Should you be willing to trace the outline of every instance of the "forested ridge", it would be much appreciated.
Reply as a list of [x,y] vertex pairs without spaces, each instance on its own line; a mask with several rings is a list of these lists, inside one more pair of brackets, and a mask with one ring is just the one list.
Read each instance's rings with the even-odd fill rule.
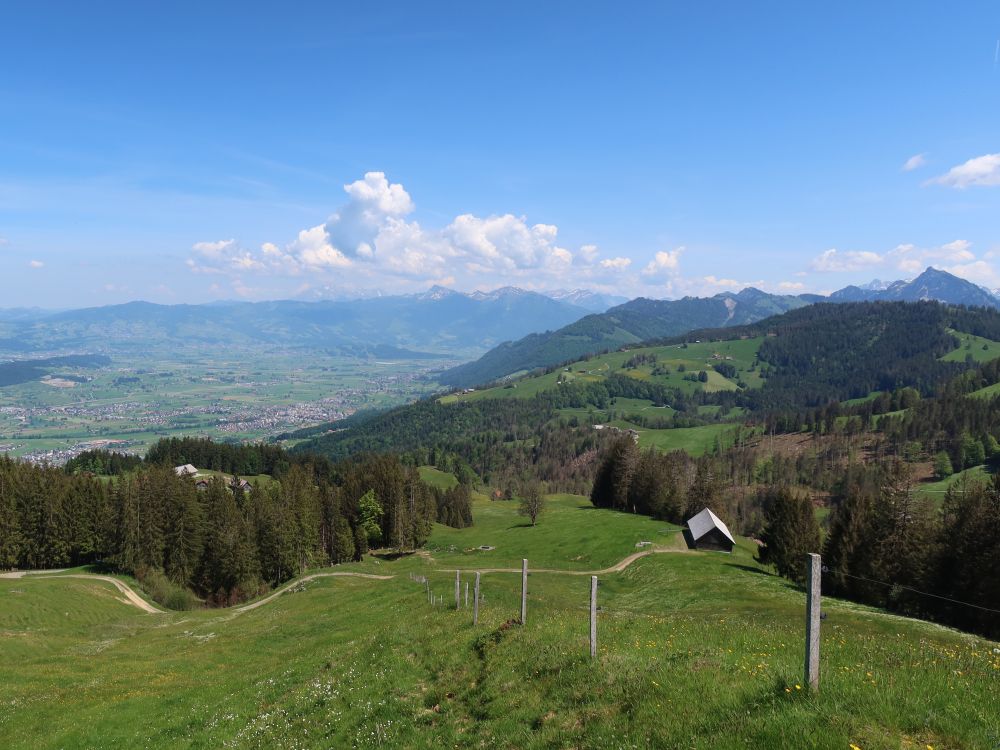
[[710,326],[735,326],[808,304],[807,300],[798,297],[767,294],[749,287],[737,294],[725,293],[709,298],[686,297],[679,300],[656,300],[639,298],[599,314],[589,315],[558,330],[531,334],[513,342],[506,342],[491,350],[478,360],[449,369],[441,377],[441,382],[454,386],[476,386],[491,382],[513,373],[554,366],[559,363],[659,337],[674,336],[695,328]]
[[[176,475],[171,462],[147,461],[107,483],[89,475],[89,471],[40,466],[0,458],[0,568],[41,569],[95,563],[139,577],[170,606],[190,606],[192,591],[211,604],[228,604],[251,597],[297,575],[306,568],[355,560],[376,546],[407,552],[423,545],[435,520],[462,528],[472,523],[469,486],[462,484],[444,491],[420,482],[417,470],[389,455],[368,455],[335,464],[318,458],[276,459],[277,481],[242,486],[238,477],[213,477],[204,489],[197,488],[193,479]],[[228,466],[223,457],[246,460],[249,453],[278,458],[281,451],[271,446],[223,446],[200,440],[168,441],[150,453],[159,457],[206,457],[217,450],[221,466]],[[110,454],[88,458],[108,466],[115,463]]]

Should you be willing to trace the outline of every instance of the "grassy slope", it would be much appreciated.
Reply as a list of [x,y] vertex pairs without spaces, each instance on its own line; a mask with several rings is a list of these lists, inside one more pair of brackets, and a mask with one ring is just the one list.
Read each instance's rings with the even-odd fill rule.
[[420,466],[418,469],[421,480],[426,483],[434,487],[445,490],[450,488],[458,484],[456,477],[451,473],[445,472],[431,466]]
[[[763,338],[732,341],[693,343],[684,348],[678,345],[631,349],[623,352],[618,351],[594,357],[544,375],[529,376],[516,380],[516,388],[502,386],[442,397],[442,403],[480,400],[486,398],[528,398],[544,390],[554,388],[560,375],[567,380],[597,381],[613,373],[620,373],[644,380],[649,380],[690,392],[703,388],[708,391],[736,390],[736,383],[723,377],[712,369],[713,364],[726,361],[738,369],[738,378],[743,378],[750,388],[762,384],[757,371],[748,372]],[[652,376],[653,365],[643,365],[633,369],[622,369],[622,364],[637,354],[656,354],[659,365],[666,365],[672,371],[667,375]],[[710,380],[705,384],[684,380],[684,374],[696,373],[705,369]],[[679,364],[685,365],[686,372],[677,372]],[[713,359],[713,355],[719,355],[720,359]]]
[[960,339],[960,346],[946,355],[941,357],[942,361],[964,362],[969,355],[977,362],[986,362],[1000,357],[1000,342],[966,333],[951,332]]
[[[454,575],[439,568],[478,562],[458,552],[353,567],[401,574],[389,582],[323,578],[246,615],[222,611],[146,616],[118,603],[107,585],[90,581],[0,580],[0,746],[11,748],[82,747],[500,747],[776,747],[861,748],[992,747],[1000,730],[1000,656],[991,643],[829,599],[825,604],[822,690],[816,698],[795,687],[801,684],[803,594],[786,582],[759,570],[745,544],[733,555],[672,552],[641,559],[622,574],[602,576],[599,659],[593,664],[586,656],[588,578],[537,573],[531,577],[527,627],[499,630],[517,611],[518,575],[484,574],[481,625],[473,629],[468,612],[430,606],[407,572],[427,573],[435,591],[450,599]],[[496,559],[527,555],[535,566],[601,565],[666,525],[607,511],[579,509],[580,499],[560,497],[535,529],[521,526],[513,503],[476,504],[477,527],[463,531],[436,528],[432,548],[497,542]]]
[[959,484],[964,481],[987,481],[992,476],[987,472],[985,464],[954,473],[948,477],[939,481],[922,483],[916,486],[916,493],[926,494],[939,503],[943,500],[945,492],[951,487]]
[[[643,380],[650,380],[691,392],[701,389],[708,391],[737,390],[736,381],[727,379],[711,368],[714,363],[727,362],[737,368],[738,374],[751,388],[761,385],[758,371],[748,371],[763,338],[733,341],[693,343],[683,347],[677,345],[645,348],[605,354],[547,374],[524,377],[509,385],[445,396],[440,399],[443,404],[498,398],[529,398],[543,391],[556,388],[559,377],[571,381],[600,381],[609,374],[620,373]],[[711,448],[717,436],[729,429],[731,425],[715,424],[700,427],[663,430],[647,429],[619,418],[609,422],[623,429],[638,429],[640,447],[655,447],[664,451],[683,449],[696,456]],[[618,397],[610,409],[570,408],[559,410],[565,416],[573,416],[597,424],[608,422],[611,410],[619,417],[641,412],[656,416],[667,416],[673,412],[668,408],[657,408],[649,401]],[[643,365],[633,369],[622,369],[623,362],[638,354],[655,354],[659,365],[666,365],[672,371],[667,375],[652,376],[653,365]],[[705,384],[683,380],[686,374],[695,374],[702,369],[707,372],[708,380]],[[677,367],[683,363],[687,372],[678,372]]]

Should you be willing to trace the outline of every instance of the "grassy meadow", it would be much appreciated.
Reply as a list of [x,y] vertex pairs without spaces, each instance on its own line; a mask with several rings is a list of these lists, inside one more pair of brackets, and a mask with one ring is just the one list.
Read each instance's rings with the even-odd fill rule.
[[[994,748],[1000,740],[1000,644],[843,602],[824,601],[821,691],[811,696],[802,684],[804,594],[754,563],[751,543],[742,541],[733,555],[677,550],[675,528],[645,518],[589,508],[583,498],[556,495],[534,529],[516,514],[516,503],[475,501],[476,527],[460,530],[437,527],[426,550],[397,560],[373,558],[336,569],[393,575],[393,579],[320,578],[292,587],[292,591],[253,611],[211,610],[148,615],[122,603],[110,585],[93,580],[37,578],[0,579],[0,744],[3,748],[154,747],[207,748],[437,748],[441,747],[694,748]],[[473,628],[469,609],[453,609],[454,568],[506,567],[527,556],[533,567],[583,571],[609,566],[635,550],[639,540],[672,549],[637,560],[622,572],[601,575],[598,659],[588,658],[587,576],[537,572],[530,576],[527,624],[509,625],[518,612],[519,574],[484,573],[480,625]],[[432,606],[411,574],[424,575],[447,605]],[[496,546],[490,553],[470,552],[480,545]]]
[[[507,384],[465,393],[457,393],[442,397],[441,403],[454,403],[493,398],[529,398],[545,390],[555,388],[560,378],[566,381],[597,382],[611,374],[618,373],[676,388],[688,393],[701,390],[710,392],[737,389],[736,381],[724,377],[712,369],[714,364],[726,362],[737,369],[737,379],[743,379],[749,387],[758,387],[762,382],[756,369],[750,371],[763,338],[743,340],[692,343],[683,345],[644,347],[612,352],[580,361],[546,374],[524,376]],[[645,363],[632,368],[624,368],[625,362],[638,355],[656,355],[656,365]],[[704,369],[708,376],[708,383],[693,382],[685,379],[685,375],[696,374]],[[670,371],[665,373],[654,374],[655,365]]]

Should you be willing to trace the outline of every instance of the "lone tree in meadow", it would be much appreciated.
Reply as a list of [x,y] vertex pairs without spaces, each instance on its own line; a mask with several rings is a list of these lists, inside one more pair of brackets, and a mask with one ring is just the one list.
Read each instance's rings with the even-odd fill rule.
[[520,502],[518,513],[529,518],[533,527],[536,523],[538,518],[544,510],[545,502],[544,498],[539,487],[536,483],[531,483],[526,488]]

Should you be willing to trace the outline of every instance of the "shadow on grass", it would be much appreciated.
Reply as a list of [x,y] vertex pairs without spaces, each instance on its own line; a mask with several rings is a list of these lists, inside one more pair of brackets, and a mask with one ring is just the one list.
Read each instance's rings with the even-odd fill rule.
[[531,528],[534,526],[529,522],[522,523],[518,523],[508,527],[508,530],[520,528]]
[[725,566],[732,567],[743,571],[765,576],[774,579],[783,587],[796,591],[804,591],[804,588],[799,584],[769,571],[760,568],[734,563],[724,563]]
[[380,551],[378,552],[369,552],[370,556],[386,561],[395,561],[399,559],[409,557],[415,554],[415,551]]

